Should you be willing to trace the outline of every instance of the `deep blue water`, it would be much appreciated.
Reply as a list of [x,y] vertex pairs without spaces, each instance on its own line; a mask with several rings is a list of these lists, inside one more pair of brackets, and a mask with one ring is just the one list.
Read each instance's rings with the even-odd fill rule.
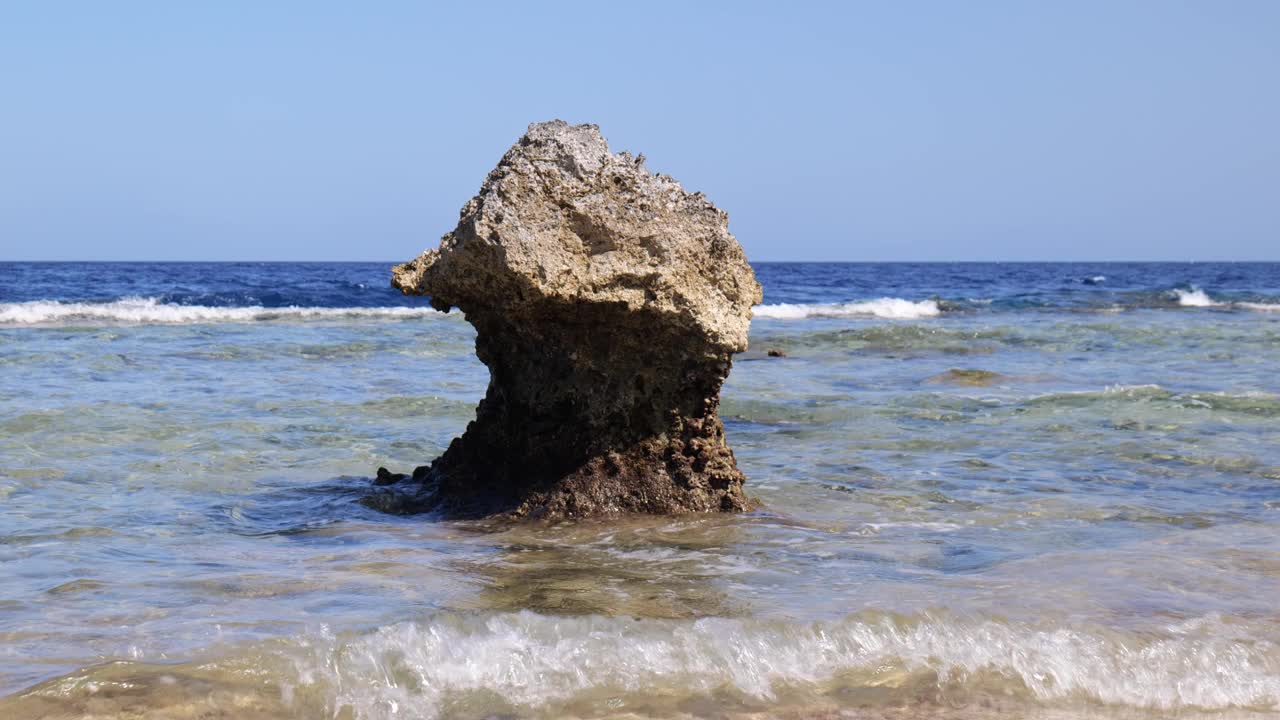
[[[1280,263],[756,263],[757,275],[765,290],[765,304],[837,303],[891,297],[921,300],[936,298],[950,304],[949,309],[977,311],[1012,311],[1032,309],[1094,309],[1112,307],[1169,307],[1179,304],[1175,290],[1204,289],[1213,299],[1228,302],[1280,303]],[[388,286],[389,263],[0,263],[0,304],[44,300],[105,303],[128,297],[154,298],[160,303],[220,307],[426,307],[425,299],[405,296]]]

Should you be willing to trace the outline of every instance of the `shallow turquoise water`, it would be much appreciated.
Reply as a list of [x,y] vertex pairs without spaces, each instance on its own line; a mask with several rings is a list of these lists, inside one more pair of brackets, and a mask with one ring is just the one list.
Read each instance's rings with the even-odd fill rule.
[[[168,716],[198,715],[211,686],[263,716],[414,717],[692,715],[850,711],[1159,716],[1173,711],[1272,715],[1280,706],[1280,314],[1224,304],[949,311],[891,319],[866,310],[762,313],[724,391],[723,414],[731,443],[765,509],[751,515],[507,527],[382,515],[357,504],[375,467],[409,468],[436,456],[470,419],[488,375],[472,354],[473,331],[460,317],[422,310],[128,318],[104,313],[0,324],[0,689],[15,717],[120,712],[125,699]],[[846,288],[832,302],[874,302]],[[0,312],[34,311],[19,298]],[[899,293],[914,304],[931,295]]]

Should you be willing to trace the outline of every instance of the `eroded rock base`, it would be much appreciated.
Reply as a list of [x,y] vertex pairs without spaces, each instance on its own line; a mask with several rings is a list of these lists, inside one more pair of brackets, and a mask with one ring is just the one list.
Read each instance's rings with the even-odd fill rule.
[[547,520],[615,516],[631,513],[670,515],[698,513],[748,511],[756,505],[743,492],[744,477],[724,439],[723,424],[713,412],[700,418],[677,419],[668,433],[636,442],[628,447],[592,455],[566,473],[542,477],[530,476],[525,483],[482,458],[501,457],[500,451],[468,450],[469,433],[453,442],[447,452],[430,465],[417,468],[412,474],[391,473],[380,467],[376,483],[381,487],[362,501],[372,508],[396,514],[432,512],[453,518],[493,518]]

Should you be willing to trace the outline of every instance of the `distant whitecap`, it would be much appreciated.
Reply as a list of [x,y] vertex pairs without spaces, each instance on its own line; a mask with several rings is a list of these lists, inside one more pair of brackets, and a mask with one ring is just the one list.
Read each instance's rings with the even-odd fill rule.
[[402,318],[441,315],[438,311],[423,307],[289,307],[271,308],[260,306],[236,307],[220,307],[166,304],[149,297],[130,297],[106,303],[68,302],[45,300],[0,304],[0,325],[26,325],[82,323],[167,324],[187,324],[327,318]]
[[886,319],[901,319],[905,320],[938,317],[943,311],[936,300],[915,301],[887,297],[875,300],[859,302],[812,304],[782,304],[760,305],[753,308],[753,313],[756,318],[797,319],[815,317],[874,317]]

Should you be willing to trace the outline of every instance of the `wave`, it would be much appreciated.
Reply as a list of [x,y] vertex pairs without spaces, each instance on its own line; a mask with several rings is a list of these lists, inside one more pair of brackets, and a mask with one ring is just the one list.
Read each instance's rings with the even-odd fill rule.
[[1248,301],[1221,301],[1215,299],[1202,289],[1193,286],[1188,289],[1180,288],[1175,288],[1171,292],[1179,307],[1200,308],[1219,308],[1254,311],[1259,312],[1280,312],[1280,303]]
[[[319,707],[272,713],[270,717],[420,718],[461,717],[688,717],[688,710],[713,701],[717,716],[790,703],[840,703],[865,710],[872,705],[920,708],[912,717],[928,717],[928,705],[979,708],[995,697],[1026,707],[1084,707],[1083,717],[1105,716],[1098,705],[1184,715],[1182,710],[1280,710],[1280,646],[1274,614],[1228,618],[1216,613],[1179,621],[1154,619],[1138,628],[1049,620],[1015,620],[938,611],[904,614],[870,610],[821,621],[728,617],[669,619],[590,615],[548,615],[525,610],[516,612],[441,612],[359,633],[335,633],[323,626],[299,635],[228,649],[231,654],[179,664],[106,663],[53,679],[0,701],[0,717],[79,717],[86,702],[93,702],[97,716],[171,717],[180,713],[144,713],[139,710],[169,703],[183,707],[183,718],[203,699],[216,697],[223,706],[249,708],[265,698],[288,703],[316,700]],[[242,704],[225,689],[262,693]],[[836,716],[827,713],[777,713],[786,717]],[[234,714],[208,712],[207,717],[240,717]],[[37,706],[42,712],[13,711]]]
[[1223,304],[1214,300],[1204,291],[1198,288],[1192,287],[1190,289],[1176,288],[1172,291],[1179,305],[1183,307],[1216,307]]
[[[1280,313],[1280,302],[1256,296],[1249,301],[1219,299],[1195,285],[1129,293],[1125,297],[1109,299],[1104,305],[1080,305],[1076,298],[1063,298],[1058,301],[1040,302],[1024,299],[970,298],[966,300],[951,300],[933,299],[918,301],[889,297],[873,300],[830,303],[785,303],[758,305],[753,308],[754,317],[772,319],[840,318],[877,318],[891,320],[918,320],[943,316],[956,312],[1032,312],[1065,311],[1120,312],[1128,310],[1208,309]],[[1105,278],[1099,276],[1085,279],[1094,285],[1104,282]]]
[[930,612],[902,615],[869,610],[834,620],[811,622],[713,617],[691,620],[519,613],[439,613],[419,621],[396,623],[363,635],[336,635],[324,627],[290,641],[273,641],[220,661],[183,665],[106,664],[52,680],[0,701],[0,710],[39,707],[40,716],[69,716],[91,698],[104,716],[168,704],[191,708],[212,697],[237,707],[255,707],[271,701],[292,707],[271,716],[437,719],[441,717],[687,716],[688,709],[711,697],[720,711],[825,705],[829,714],[831,701],[857,708],[916,706],[923,718],[930,706],[988,708],[992,717],[1008,716],[989,704],[1087,709],[1084,717],[1104,716],[1103,705],[1125,718],[1132,709],[1182,715],[1183,711],[1280,710],[1280,649],[1271,620],[1227,618],[1214,614],[1140,630],[1003,620]]
[[775,304],[754,306],[753,311],[754,316],[760,318],[787,319],[798,319],[814,317],[874,317],[886,319],[919,319],[939,316],[944,311],[936,300],[913,301],[887,297],[871,301],[817,304]]
[[[153,297],[127,297],[109,302],[81,302],[52,300],[0,303],[0,325],[135,324],[200,324],[349,318],[398,319],[434,316],[442,314],[426,306],[375,306],[347,307],[287,306],[283,307],[185,304],[175,304]],[[886,297],[870,301],[800,304],[786,303],[759,305],[753,308],[754,317],[768,319],[840,318],[875,318],[891,320],[917,320],[939,317],[952,311],[991,306],[991,299],[972,299],[964,303],[935,300],[916,301]],[[1140,303],[1132,305],[1133,309],[1171,307],[1200,308],[1216,308],[1280,314],[1280,302],[1241,301],[1235,302],[1218,301],[1200,288],[1164,290],[1163,300],[1154,304]]]
[[383,307],[266,307],[262,306],[224,307],[167,304],[151,297],[129,297],[106,303],[70,302],[44,300],[13,303],[0,303],[0,325],[32,325],[89,323],[156,324],[188,324],[330,318],[401,318],[422,317],[442,314],[432,308],[403,306]]
[[684,621],[600,617],[555,617],[523,611],[485,616],[445,615],[429,622],[399,623],[347,642],[333,638],[308,642],[310,653],[294,660],[306,676],[333,689],[335,709],[350,705],[358,717],[380,717],[388,707],[414,708],[414,717],[433,718],[459,693],[487,691],[521,707],[544,708],[585,696],[659,692],[689,696],[727,693],[744,701],[774,701],[784,688],[895,688],[908,696],[929,683],[939,692],[997,692],[1033,701],[1065,701],[1083,697],[1110,705],[1162,709],[1280,708],[1280,646],[1257,637],[1257,628],[1211,615],[1139,634],[1099,628],[1058,627],[926,613],[909,617],[868,612],[832,621],[808,623],[719,618]]
[[1271,312],[1280,313],[1280,303],[1245,302],[1238,302],[1235,306],[1246,309],[1260,312],[1273,313]]
[[1157,384],[1109,386],[1100,391],[1070,391],[1035,396],[1026,401],[1028,406],[1050,406],[1055,408],[1086,407],[1097,404],[1136,403],[1151,404],[1166,413],[1181,410],[1231,413],[1271,418],[1280,416],[1280,396],[1260,391],[1232,393],[1224,392],[1194,392],[1178,393]]

